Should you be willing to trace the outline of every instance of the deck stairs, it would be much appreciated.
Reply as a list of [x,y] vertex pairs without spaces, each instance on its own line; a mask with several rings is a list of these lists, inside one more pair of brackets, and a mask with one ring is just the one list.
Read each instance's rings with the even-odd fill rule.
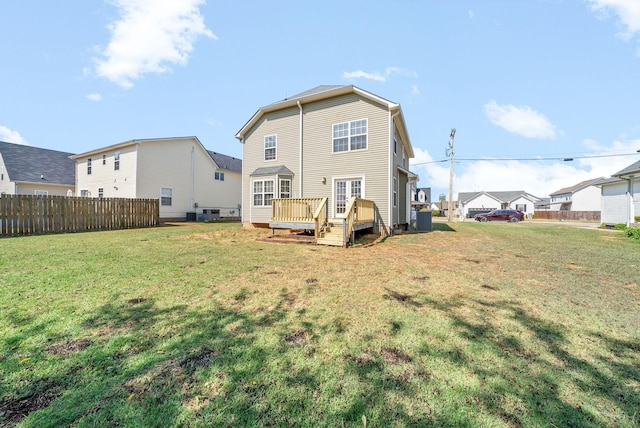
[[334,246],[345,246],[343,230],[343,219],[329,219],[321,229],[317,241],[318,244]]

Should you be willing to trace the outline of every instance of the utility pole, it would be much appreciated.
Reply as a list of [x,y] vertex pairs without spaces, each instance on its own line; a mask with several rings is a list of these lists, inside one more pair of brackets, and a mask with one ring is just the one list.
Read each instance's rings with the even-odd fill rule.
[[449,146],[447,151],[448,153],[450,166],[449,179],[449,198],[447,214],[448,222],[452,222],[454,205],[453,200],[453,177],[454,175],[453,170],[454,148],[454,137],[456,132],[456,128],[452,128],[450,135]]

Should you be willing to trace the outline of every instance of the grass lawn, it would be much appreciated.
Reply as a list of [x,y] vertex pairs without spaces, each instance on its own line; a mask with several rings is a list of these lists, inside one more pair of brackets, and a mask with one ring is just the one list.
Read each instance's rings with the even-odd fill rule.
[[266,231],[242,230],[238,224],[180,224],[150,229],[0,239],[0,426],[46,427],[141,426],[250,426],[331,426],[368,427],[440,426],[495,427],[640,427],[640,244],[619,232],[558,225],[467,222],[435,225],[434,233],[398,235],[374,245],[347,249],[257,241]]

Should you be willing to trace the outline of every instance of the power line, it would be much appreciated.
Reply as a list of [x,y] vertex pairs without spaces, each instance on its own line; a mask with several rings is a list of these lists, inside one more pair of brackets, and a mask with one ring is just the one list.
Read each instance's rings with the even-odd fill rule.
[[[515,158],[474,158],[456,157],[455,161],[546,161],[550,160],[571,161],[575,159],[596,158],[617,157],[621,156],[640,155],[640,151],[635,153],[619,154],[597,155],[572,156],[568,157],[555,157]],[[449,161],[449,159],[442,159],[442,160],[414,163],[410,164],[413,166],[418,165],[423,165],[435,163],[440,163]]]

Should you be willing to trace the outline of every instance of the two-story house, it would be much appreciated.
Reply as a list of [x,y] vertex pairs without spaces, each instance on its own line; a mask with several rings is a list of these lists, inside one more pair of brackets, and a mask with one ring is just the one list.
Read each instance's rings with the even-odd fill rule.
[[160,199],[160,218],[164,220],[195,220],[199,218],[240,218],[241,202],[241,181],[242,160],[207,150],[197,137],[177,137],[172,138],[136,139],[71,156],[76,161],[76,191],[78,196],[93,197],[150,198]]
[[46,195],[53,196],[73,196],[75,185],[75,162],[69,157],[74,154],[59,151],[5,142],[0,141],[0,194]]
[[583,181],[575,185],[561,189],[550,194],[550,210],[571,211],[600,211],[601,199],[600,189],[596,185],[604,178],[597,178]]
[[[294,228],[302,223],[305,229],[316,229],[331,220],[345,220],[351,216],[355,222],[364,221],[366,210],[369,224],[377,233],[390,234],[397,227],[409,224],[411,200],[410,182],[417,177],[409,171],[409,161],[414,155],[400,105],[353,86],[319,86],[305,92],[260,108],[239,131],[236,136],[243,145],[243,222],[245,226],[280,227]],[[359,215],[356,200],[370,201],[372,205],[361,205]],[[315,213],[328,220],[316,225]]]

